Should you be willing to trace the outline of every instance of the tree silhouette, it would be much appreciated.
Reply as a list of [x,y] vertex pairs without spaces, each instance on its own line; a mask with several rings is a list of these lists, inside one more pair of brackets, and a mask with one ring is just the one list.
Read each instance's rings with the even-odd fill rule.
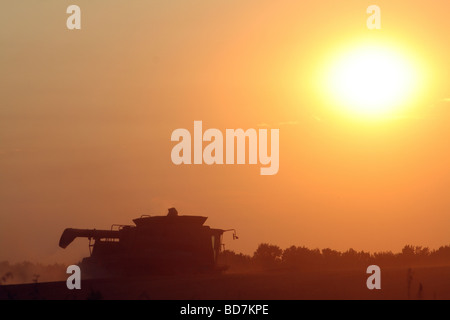
[[342,268],[357,268],[374,264],[382,266],[396,266],[409,267],[415,265],[423,265],[450,264],[450,246],[442,246],[436,250],[431,250],[427,247],[408,245],[404,246],[400,253],[394,253],[390,251],[378,252],[372,253],[350,249],[344,252],[341,252],[327,248],[321,251],[318,249],[310,249],[304,246],[291,246],[283,250],[278,246],[262,242],[252,256],[234,253],[233,251],[226,250],[221,254],[223,262],[232,269],[238,270],[251,270],[256,268],[273,269],[277,268],[291,270],[314,270],[318,268],[327,268],[331,269]]
[[266,243],[261,243],[258,247],[253,256],[253,259],[258,263],[265,267],[274,267],[281,261],[282,249],[279,247],[275,245],[271,245]]

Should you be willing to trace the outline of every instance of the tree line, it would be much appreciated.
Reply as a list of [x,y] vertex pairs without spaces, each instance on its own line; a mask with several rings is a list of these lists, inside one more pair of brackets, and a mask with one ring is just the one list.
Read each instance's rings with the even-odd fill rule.
[[409,245],[404,246],[401,252],[395,253],[389,251],[377,252],[373,253],[351,249],[343,252],[327,248],[322,250],[318,249],[310,249],[304,246],[291,246],[283,250],[279,246],[266,243],[261,243],[257,248],[253,255],[248,255],[228,250],[224,250],[221,254],[219,263],[228,267],[230,271],[261,270],[261,269],[300,270],[312,270],[332,268],[334,269],[343,268],[357,268],[374,264],[386,267],[404,266],[404,267],[428,265],[450,265],[450,246],[442,246],[438,249],[432,250],[426,247]]

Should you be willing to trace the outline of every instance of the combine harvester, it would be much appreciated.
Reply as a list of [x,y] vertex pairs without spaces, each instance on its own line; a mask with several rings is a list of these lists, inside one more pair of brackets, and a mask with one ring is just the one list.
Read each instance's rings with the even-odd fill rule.
[[233,239],[238,239],[234,230],[214,229],[204,225],[208,217],[198,216],[179,216],[175,208],[170,208],[167,216],[143,216],[133,220],[135,225],[113,225],[110,230],[82,229],[65,229],[60,239],[59,246],[64,249],[78,237],[88,238],[91,256],[83,259],[80,265],[82,272],[90,277],[163,274],[194,273],[216,273],[225,270],[227,266],[219,266],[217,260],[222,248],[222,234],[227,231],[233,231]]

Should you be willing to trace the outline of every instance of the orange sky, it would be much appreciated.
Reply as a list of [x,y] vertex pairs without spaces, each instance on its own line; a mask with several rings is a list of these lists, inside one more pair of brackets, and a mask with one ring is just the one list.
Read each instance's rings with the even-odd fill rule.
[[[181,214],[209,215],[208,225],[221,228],[236,228],[241,239],[234,241],[225,234],[226,248],[251,254],[262,241],[286,247],[293,244],[320,248],[399,251],[405,243],[434,247],[449,244],[450,214],[450,154],[449,150],[450,90],[448,83],[450,47],[450,2],[421,0],[373,1],[349,0],[291,1],[243,0],[143,1],[17,1],[7,0],[0,5],[0,260],[70,261],[88,254],[87,240],[79,240],[65,251],[57,246],[60,235],[65,227],[108,228],[112,223],[126,224],[141,214],[165,214],[168,207],[175,206]],[[402,115],[370,121],[337,113],[325,94],[312,89],[317,71],[340,49],[374,39],[396,46],[419,61],[427,73],[423,96]],[[198,166],[174,166],[170,160],[172,131],[178,128],[193,130],[193,120],[202,120],[204,128],[258,128],[262,126],[280,129],[280,170],[275,176],[260,176],[260,165]],[[80,5],[82,13],[82,30],[66,30],[66,8],[71,4]],[[371,3],[381,6],[382,30],[371,31],[366,28],[366,9]]]

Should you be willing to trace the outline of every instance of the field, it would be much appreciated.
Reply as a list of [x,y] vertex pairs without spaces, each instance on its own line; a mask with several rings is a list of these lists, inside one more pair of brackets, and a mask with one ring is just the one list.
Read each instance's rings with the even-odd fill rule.
[[298,272],[294,273],[288,272],[243,273],[238,274],[175,276],[158,276],[143,278],[109,279],[96,279],[82,280],[82,290],[68,290],[65,282],[55,282],[0,286],[0,299],[75,299],[79,300],[92,299],[133,299],[168,300],[284,300],[321,299],[450,299],[450,267],[446,266],[414,268],[409,290],[408,289],[408,268],[383,268],[381,275],[381,290],[369,290],[366,286],[367,276],[363,270],[321,271]]

